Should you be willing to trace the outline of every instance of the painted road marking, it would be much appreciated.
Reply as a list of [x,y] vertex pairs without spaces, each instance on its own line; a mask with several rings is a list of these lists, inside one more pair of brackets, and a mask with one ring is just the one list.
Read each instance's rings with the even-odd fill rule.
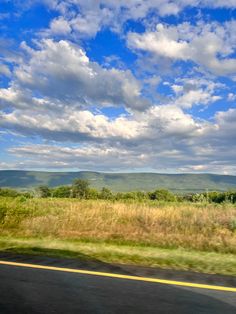
[[154,278],[146,277],[142,277],[112,273],[92,271],[79,269],[75,269],[59,267],[41,265],[25,263],[13,262],[0,260],[0,265],[4,265],[22,267],[47,270],[65,272],[83,274],[87,275],[107,277],[114,278],[131,280],[136,281],[140,281],[156,283],[171,285],[188,287],[195,288],[215,290],[221,291],[236,292],[236,288],[232,287],[226,287],[222,286],[210,285],[194,283],[169,280]]

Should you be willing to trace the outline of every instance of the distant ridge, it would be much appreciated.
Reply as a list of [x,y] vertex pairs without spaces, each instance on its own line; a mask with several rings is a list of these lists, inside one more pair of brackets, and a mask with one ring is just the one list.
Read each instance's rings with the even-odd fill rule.
[[209,190],[222,191],[226,191],[230,189],[236,189],[236,176],[211,174],[168,174],[146,173],[106,173],[85,171],[73,172],[54,172],[32,171],[10,170],[0,170],[0,187],[8,187],[22,189],[30,189],[40,185],[46,185],[53,187],[61,185],[67,185],[72,183],[74,179],[79,178],[86,179],[90,181],[92,187],[99,189],[103,187],[107,187],[116,192],[134,191],[135,190],[149,191],[158,188],[165,188],[177,193],[190,192],[199,192]]

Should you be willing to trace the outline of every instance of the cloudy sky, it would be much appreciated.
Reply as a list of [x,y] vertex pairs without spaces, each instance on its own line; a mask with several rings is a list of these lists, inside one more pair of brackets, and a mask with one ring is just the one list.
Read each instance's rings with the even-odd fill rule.
[[236,174],[236,0],[40,0],[0,0],[0,169],[72,170],[125,171],[148,171],[173,173],[186,172],[203,172]]

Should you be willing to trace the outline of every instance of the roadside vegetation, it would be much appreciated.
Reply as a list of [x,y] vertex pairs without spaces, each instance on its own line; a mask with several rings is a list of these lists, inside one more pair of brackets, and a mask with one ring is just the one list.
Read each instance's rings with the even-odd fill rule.
[[113,193],[105,187],[100,192],[90,188],[88,182],[83,180],[76,180],[72,186],[53,189],[44,186],[39,188],[33,193],[12,191],[12,190],[0,189],[0,250],[22,253],[39,254],[96,259],[105,262],[125,263],[181,269],[189,269],[197,271],[236,275],[236,192],[208,192],[201,194],[179,196],[165,190],[158,190],[147,193],[143,192]]
[[158,189],[148,192],[143,191],[121,192],[114,193],[109,188],[104,187],[100,190],[90,187],[90,184],[88,180],[78,179],[73,182],[73,185],[62,186],[51,188],[45,185],[42,185],[33,190],[25,191],[4,188],[0,188],[0,196],[13,197],[22,196],[28,198],[70,198],[94,200],[110,200],[114,201],[125,200],[134,200],[140,202],[150,200],[154,201],[179,202],[208,203],[236,203],[236,191],[218,192],[220,191],[208,191],[201,193],[175,194],[165,189]]

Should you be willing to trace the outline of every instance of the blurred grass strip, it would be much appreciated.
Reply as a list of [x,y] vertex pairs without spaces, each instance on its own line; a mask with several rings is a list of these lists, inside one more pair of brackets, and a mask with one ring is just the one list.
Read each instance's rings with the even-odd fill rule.
[[212,273],[236,276],[236,259],[234,254],[213,253],[181,249],[166,249],[154,247],[144,247],[124,245],[111,244],[104,242],[90,242],[63,240],[57,240],[49,238],[38,239],[36,238],[18,238],[0,237],[0,251],[17,253],[20,254],[41,255],[65,258],[79,258],[83,260],[91,260],[106,263],[115,263],[165,268],[169,269],[188,270],[205,273]]

